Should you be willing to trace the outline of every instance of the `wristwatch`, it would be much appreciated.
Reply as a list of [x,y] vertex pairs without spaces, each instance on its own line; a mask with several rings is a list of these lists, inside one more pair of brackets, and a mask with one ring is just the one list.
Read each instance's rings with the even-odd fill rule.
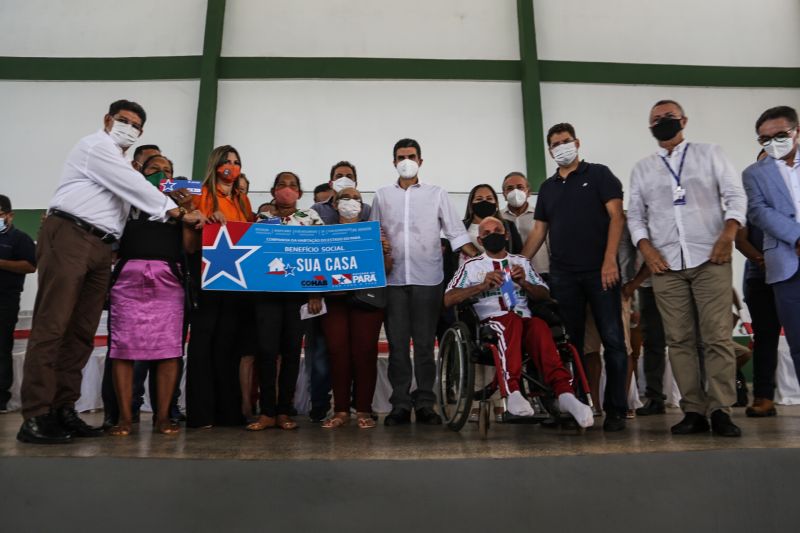
[[179,221],[181,221],[187,213],[188,211],[183,207],[179,207],[179,213],[177,217],[175,218]]

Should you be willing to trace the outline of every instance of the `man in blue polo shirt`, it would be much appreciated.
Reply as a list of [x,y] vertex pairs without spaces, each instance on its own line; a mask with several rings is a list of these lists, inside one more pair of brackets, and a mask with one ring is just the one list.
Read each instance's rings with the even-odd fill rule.
[[550,128],[547,135],[548,151],[558,165],[556,173],[544,182],[540,188],[534,215],[535,220],[522,254],[532,258],[550,234],[550,283],[552,294],[559,302],[565,325],[574,345],[583,353],[586,306],[590,306],[603,344],[607,380],[603,405],[606,415],[603,427],[605,431],[619,431],[625,429],[627,355],[621,318],[621,300],[617,252],[624,224],[622,184],[606,166],[582,161],[578,155],[580,143],[571,124],[561,123]]
[[35,245],[29,236],[12,225],[14,216],[10,200],[6,195],[0,195],[0,413],[7,412],[9,400],[11,396],[10,389],[13,382],[13,363],[12,359],[13,335],[19,312],[20,295],[23,289],[25,275],[35,271]]

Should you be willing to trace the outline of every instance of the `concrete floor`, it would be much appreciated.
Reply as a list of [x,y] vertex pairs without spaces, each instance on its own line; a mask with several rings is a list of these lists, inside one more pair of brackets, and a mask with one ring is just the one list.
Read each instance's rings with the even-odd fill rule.
[[[676,408],[661,416],[641,417],[628,421],[627,431],[606,434],[598,427],[590,429],[583,435],[531,425],[493,424],[487,441],[480,438],[476,424],[468,424],[459,434],[440,427],[414,426],[387,428],[380,424],[372,430],[359,430],[355,424],[335,430],[324,430],[299,416],[300,428],[295,431],[268,430],[255,433],[236,428],[215,428],[208,430],[183,430],[177,437],[152,434],[149,415],[144,415],[136,433],[129,437],[82,439],[69,445],[51,446],[30,445],[17,442],[15,436],[21,422],[18,413],[0,415],[0,457],[97,457],[266,460],[332,460],[355,459],[396,460],[545,457],[737,449],[800,448],[800,406],[779,408],[779,417],[764,419],[745,418],[743,409],[735,409],[734,419],[745,435],[737,440],[704,435],[676,437],[669,434],[669,427],[680,420],[681,414]],[[102,421],[102,412],[82,415],[88,422],[99,425]]]

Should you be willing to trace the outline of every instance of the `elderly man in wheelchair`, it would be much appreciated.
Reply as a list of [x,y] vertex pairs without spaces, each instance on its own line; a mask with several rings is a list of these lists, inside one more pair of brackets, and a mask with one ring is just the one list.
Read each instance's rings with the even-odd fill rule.
[[530,403],[520,390],[520,380],[523,370],[523,352],[527,353],[547,386],[551,388],[558,401],[559,410],[570,414],[582,429],[593,425],[593,414],[591,408],[576,397],[573,391],[571,373],[564,367],[549,326],[544,320],[532,316],[528,301],[550,300],[548,287],[523,256],[510,254],[505,250],[506,239],[504,225],[497,218],[487,217],[479,225],[478,242],[486,249],[484,253],[465,262],[458,270],[448,286],[444,298],[444,305],[448,307],[470,301],[482,325],[488,326],[495,334],[497,342],[492,346],[497,382],[501,396],[506,400],[508,414],[525,417],[535,415]]

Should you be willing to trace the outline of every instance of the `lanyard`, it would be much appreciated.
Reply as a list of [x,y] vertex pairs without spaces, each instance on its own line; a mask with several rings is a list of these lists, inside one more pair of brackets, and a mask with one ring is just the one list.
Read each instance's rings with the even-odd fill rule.
[[676,181],[677,187],[679,190],[681,187],[681,177],[684,164],[687,152],[690,145],[688,142],[685,148],[684,148],[677,175],[670,165],[667,160],[665,156],[660,156],[670,173]]

